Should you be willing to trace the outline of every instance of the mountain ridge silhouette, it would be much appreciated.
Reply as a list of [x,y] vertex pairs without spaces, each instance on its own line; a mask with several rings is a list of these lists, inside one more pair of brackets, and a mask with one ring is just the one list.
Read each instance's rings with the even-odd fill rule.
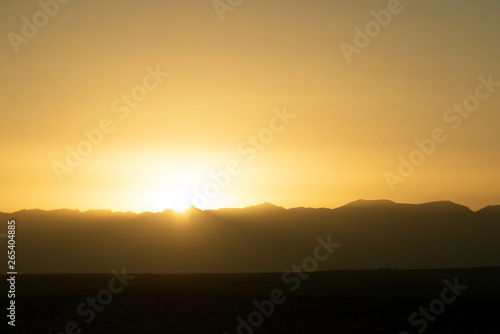
[[[16,219],[16,251],[22,259],[19,273],[103,273],[115,268],[126,266],[132,273],[226,273],[283,272],[312,255],[320,237],[342,245],[328,260],[321,264],[320,270],[350,270],[388,268],[413,269],[485,267],[500,266],[500,206],[491,206],[476,212],[458,204],[446,201],[417,204],[402,204],[385,201],[356,201],[336,209],[316,208],[297,208],[285,209],[268,203],[244,209],[201,210],[194,208],[184,214],[171,210],[155,213],[112,212],[108,210],[92,210],[84,212],[77,210],[22,210],[15,213],[0,213],[0,219]],[[7,224],[0,228],[0,233],[7,234]],[[8,243],[1,243],[0,247],[6,247]]]
[[[466,209],[471,212],[479,212],[500,211],[500,205],[488,205],[476,211],[471,210],[469,207],[448,200],[434,201],[422,203],[398,203],[387,199],[373,200],[359,199],[335,208],[319,207],[296,207],[286,208],[267,202],[241,208],[235,208],[225,207],[217,209],[210,209],[202,210],[192,205],[188,210],[193,210],[201,212],[207,211],[211,212],[224,211],[234,211],[251,210],[260,211],[283,210],[314,209],[312,210],[335,210],[344,208],[356,208],[360,209],[367,208],[384,208],[402,206],[425,206],[430,208],[451,209]],[[94,209],[83,211],[79,209],[71,209],[63,208],[59,209],[45,210],[36,208],[34,209],[24,209],[12,212],[6,212],[0,211],[0,214],[16,214],[26,212],[32,212],[73,213],[104,214],[113,213],[134,214],[138,215],[146,213],[174,213],[178,211],[168,208],[161,212],[157,212],[145,211],[141,212],[125,211],[113,211],[109,209]]]

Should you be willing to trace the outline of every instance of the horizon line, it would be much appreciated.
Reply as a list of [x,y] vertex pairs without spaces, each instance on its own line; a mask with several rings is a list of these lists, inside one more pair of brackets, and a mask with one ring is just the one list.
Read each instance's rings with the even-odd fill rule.
[[75,209],[64,208],[54,209],[43,209],[37,208],[27,209],[23,209],[11,212],[6,212],[0,211],[0,213],[9,214],[13,214],[25,211],[42,211],[46,212],[67,210],[68,211],[76,211],[82,213],[97,211],[106,211],[112,213],[130,213],[138,215],[146,213],[158,214],[164,213],[166,211],[171,211],[175,213],[182,214],[194,209],[202,212],[209,211],[232,210],[241,210],[255,208],[265,206],[272,206],[277,208],[286,210],[299,209],[308,209],[317,210],[321,209],[328,210],[334,210],[353,204],[361,202],[369,203],[380,202],[384,202],[388,204],[403,205],[422,205],[436,203],[451,203],[455,205],[464,207],[473,212],[477,212],[489,207],[500,206],[500,204],[487,205],[478,210],[474,211],[467,206],[448,200],[441,200],[419,203],[403,203],[397,202],[387,199],[375,199],[371,200],[359,199],[337,207],[308,207],[304,206],[286,207],[281,206],[268,202],[242,207],[225,207],[201,209],[193,205],[184,210],[177,210],[173,208],[166,208],[162,211],[142,211],[140,212],[131,210],[125,211],[119,211],[121,210],[114,211],[110,209],[91,209],[83,211],[77,208]]

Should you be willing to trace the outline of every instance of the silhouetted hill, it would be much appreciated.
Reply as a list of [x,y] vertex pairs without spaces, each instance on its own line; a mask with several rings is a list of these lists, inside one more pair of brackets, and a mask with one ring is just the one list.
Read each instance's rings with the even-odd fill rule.
[[409,208],[415,208],[424,209],[428,211],[438,212],[461,213],[470,213],[474,212],[467,207],[450,201],[439,201],[431,202],[420,204],[410,204],[396,203],[392,201],[388,200],[358,200],[347,204],[337,209],[353,209],[357,210],[368,209],[386,209]]
[[284,208],[267,202],[258,205],[241,208],[224,208],[217,210],[208,210],[206,211],[213,212],[221,212],[235,214],[265,214],[274,213],[281,210],[285,210]]
[[467,207],[450,201],[438,201],[436,202],[431,202],[427,203],[419,204],[419,206],[428,210],[434,210],[445,211],[447,210],[451,212],[452,211],[459,213],[470,213],[474,212]]
[[495,205],[493,206],[488,206],[476,212],[479,214],[484,215],[496,215],[500,214],[500,205]]
[[347,204],[341,207],[342,208],[374,208],[372,207],[385,208],[395,206],[396,204],[395,202],[388,200],[365,200],[361,199]]
[[[17,248],[20,273],[78,273],[109,272],[110,268],[127,267],[130,272],[141,273],[282,272],[312,256],[319,237],[326,239],[330,234],[332,242],[342,244],[328,260],[320,264],[319,270],[396,268],[405,269],[483,267],[500,265],[500,206],[488,207],[475,213],[466,207],[448,201],[419,204],[400,204],[385,200],[377,201],[360,200],[336,209],[324,209],[302,208],[286,209],[267,203],[243,209],[201,210],[192,207],[184,216],[169,209],[161,213],[148,212],[139,214],[99,210],[83,212],[76,210],[24,210],[10,214],[0,214],[1,219],[15,218],[17,222]],[[6,224],[4,224],[0,233],[6,233]],[[7,247],[3,242],[0,247]]]
[[259,205],[247,207],[243,209],[247,211],[253,210],[251,211],[268,211],[285,209],[283,208],[267,202],[264,203]]

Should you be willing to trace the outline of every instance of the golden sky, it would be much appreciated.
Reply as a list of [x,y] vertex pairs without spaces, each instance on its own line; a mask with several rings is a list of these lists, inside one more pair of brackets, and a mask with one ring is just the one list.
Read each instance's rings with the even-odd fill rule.
[[[240,207],[269,202],[282,206],[336,207],[359,198],[370,199],[386,198],[399,202],[417,203],[438,200],[451,200],[475,209],[500,202],[500,44],[499,1],[366,1],[254,0],[231,6],[227,0],[209,0],[83,1],[41,0],[49,14],[45,14],[39,2],[23,0],[0,3],[1,54],[0,81],[2,86],[1,113],[0,211],[10,212],[26,208],[110,209],[124,211],[159,211],[204,202],[204,208]],[[418,162],[410,172],[401,167],[400,157]],[[428,154],[417,152],[416,139],[428,144]],[[68,163],[68,148],[82,153]],[[472,112],[452,108],[465,103]],[[219,175],[219,186],[212,180]]]

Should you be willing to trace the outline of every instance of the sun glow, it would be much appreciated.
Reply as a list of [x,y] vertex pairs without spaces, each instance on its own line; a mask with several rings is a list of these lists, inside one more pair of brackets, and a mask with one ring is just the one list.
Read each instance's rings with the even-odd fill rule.
[[187,199],[189,193],[189,189],[187,186],[182,188],[176,187],[170,187],[166,186],[165,189],[150,189],[146,198],[144,204],[148,211],[156,212],[160,212],[168,209],[172,209],[178,212],[183,212],[189,208],[190,203],[185,203],[182,201]]
[[206,173],[201,166],[192,164],[183,164],[160,166],[149,172],[147,184],[141,186],[141,205],[144,209],[144,211],[161,212],[167,209],[172,209],[179,213],[183,213],[189,209],[193,203],[193,189],[199,187],[203,183]]

